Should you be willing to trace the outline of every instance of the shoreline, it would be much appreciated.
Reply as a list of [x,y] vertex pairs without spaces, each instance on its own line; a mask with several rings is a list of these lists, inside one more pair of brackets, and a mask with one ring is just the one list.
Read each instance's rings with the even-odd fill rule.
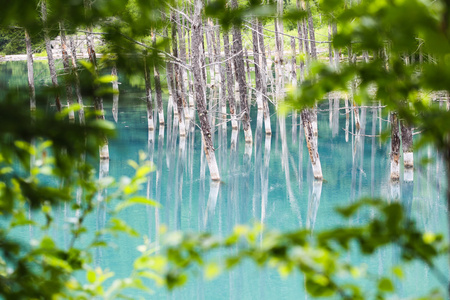
[[[13,55],[8,55],[0,56],[0,63],[4,62],[19,61],[26,61],[27,59],[27,55],[25,54],[17,54]],[[33,61],[47,61],[47,56],[37,56],[33,55]],[[86,54],[77,54],[77,59],[87,59],[90,57]],[[54,55],[54,59],[62,59],[62,55],[60,54],[52,54]],[[101,57],[102,55],[103,54],[97,53],[96,54],[97,57]]]

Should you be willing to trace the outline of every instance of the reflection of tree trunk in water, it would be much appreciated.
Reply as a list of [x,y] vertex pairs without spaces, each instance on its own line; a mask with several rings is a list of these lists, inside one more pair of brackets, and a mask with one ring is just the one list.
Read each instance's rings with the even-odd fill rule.
[[175,214],[175,229],[180,231],[181,227],[181,215],[183,195],[182,190],[183,190],[184,172],[185,167],[186,145],[186,137],[180,136],[178,156],[176,167],[175,176],[175,198],[174,196],[175,204],[174,210]]
[[346,94],[344,99],[345,101],[345,111],[346,115],[345,132],[345,141],[348,142],[349,128],[349,112],[350,114],[348,99],[348,95]]
[[400,120],[401,128],[402,150],[403,150],[404,172],[404,181],[413,181],[413,169],[414,165],[413,154],[413,143],[412,128],[402,120],[401,122]]
[[392,181],[398,181],[399,179],[399,174],[400,168],[399,164],[400,158],[400,144],[399,127],[397,113],[395,112],[391,112],[390,116],[391,124],[391,154],[390,156],[391,158],[390,177]]
[[313,113],[311,109],[305,109],[301,112],[301,116],[304,130],[311,163],[313,171],[314,178],[318,180],[322,180],[323,178],[321,165],[317,145],[316,139],[313,127],[313,117],[314,119]]
[[288,151],[287,138],[286,130],[285,117],[280,115],[278,118],[280,129],[280,134],[282,150],[281,162],[284,169],[286,186],[288,198],[292,210],[296,215],[299,222],[299,226],[302,227],[302,221],[301,212],[297,202],[297,199],[294,194],[292,190],[290,177],[289,149]]
[[112,80],[113,92],[113,105],[112,112],[114,120],[117,124],[118,120],[118,111],[119,91],[119,87],[118,89],[119,84],[118,79],[117,68],[115,64],[114,64],[111,71],[111,74],[114,78],[113,82]]
[[[97,207],[97,212],[96,229],[98,233],[105,227],[106,221],[106,201],[104,201],[107,193],[107,189],[103,189],[98,192],[97,201],[98,202]],[[99,178],[100,182],[103,178],[109,177],[109,160],[100,160],[99,173]],[[96,250],[96,256],[94,259],[96,266],[101,266],[103,254],[102,247],[98,247]]]
[[352,140],[354,140],[353,146],[352,149],[352,166],[351,177],[352,175],[351,184],[351,196],[350,200],[355,202],[356,198],[356,172],[357,174],[359,160],[358,160],[360,152],[358,150],[360,146],[360,142],[361,136],[360,128],[357,128],[354,137],[352,134]]
[[334,99],[333,112],[333,118],[332,133],[332,137],[336,137],[339,133],[339,129],[340,109],[340,100],[338,95],[335,95]]
[[[155,200],[160,203],[162,202],[161,195],[161,189],[162,181],[161,181],[163,161],[164,145],[164,125],[160,124],[159,128],[158,143],[158,154],[156,168],[155,172],[156,174]],[[155,206],[155,238],[156,246],[160,245],[159,244],[160,221],[159,208]],[[155,248],[158,249],[158,247]]]
[[215,208],[216,208],[219,191],[220,183],[219,181],[210,181],[210,189],[208,199],[204,216],[204,223],[203,221],[204,230],[209,231],[211,230],[211,220],[212,218],[215,214]]
[[27,30],[25,30],[26,54],[27,52],[27,65],[28,85],[29,89],[30,105],[30,110],[32,114],[33,115],[36,109],[36,103],[35,90],[34,77],[33,56],[31,40]]
[[[361,108],[361,115],[360,122],[361,120],[360,137],[359,156],[360,160],[359,169],[359,189],[358,198],[362,197],[362,189],[363,175],[366,176],[366,175],[363,168],[364,168],[364,156],[365,138],[366,118],[366,108]],[[359,216],[359,211],[358,213],[358,218]]]
[[[245,136],[246,143],[252,143],[252,134],[250,124],[250,120],[249,109],[247,99],[247,94],[246,90],[247,88],[245,76],[242,40],[240,28],[236,26],[233,26],[233,55],[235,55],[234,60],[236,76],[238,81],[239,87],[240,102],[241,114],[242,123]],[[231,0],[231,8],[236,9],[238,8],[237,0]]]
[[270,156],[271,148],[271,135],[266,135],[265,137],[264,164],[261,173],[261,224],[264,224],[264,222],[266,215],[266,210],[268,198],[269,175]]
[[50,74],[53,87],[55,90],[55,102],[58,113],[62,111],[62,106],[60,101],[58,87],[57,72],[56,74],[55,61],[53,55],[51,43],[49,33],[49,29],[47,26],[47,0],[41,0],[41,15],[43,26],[44,37],[45,43]]
[[[309,196],[308,207],[308,211],[306,223],[306,228],[313,232],[316,220],[317,214],[319,208],[322,189],[322,180],[313,180],[312,185],[312,191],[310,190]],[[310,188],[311,190],[311,185]]]
[[376,136],[375,138],[376,133],[376,129],[377,109],[373,107],[372,112],[372,135],[371,154],[371,197],[373,198],[375,194],[374,192],[375,180],[375,154],[376,150],[375,148],[375,144]]
[[201,30],[202,23],[201,14],[203,4],[201,0],[195,0],[195,10],[192,28],[192,44],[196,46],[192,50],[192,69],[194,76],[195,90],[198,116],[201,124],[202,134],[204,142],[204,150],[208,164],[212,180],[219,181],[220,177],[215,155],[214,152],[215,151],[211,137],[211,129],[208,120],[208,113],[206,109],[206,102],[204,98],[204,85],[202,84],[201,71],[201,60],[200,54],[203,50],[201,40],[202,39]]
[[[148,138],[147,149],[148,161],[149,161],[153,162],[155,142],[155,132],[153,129],[152,131],[148,131]],[[154,172],[150,172],[147,176],[147,188],[146,195],[147,199],[149,199],[153,198],[152,192],[153,191],[154,173]],[[154,208],[155,207],[147,206],[146,207],[148,218],[148,220],[152,220],[152,212]],[[149,221],[148,224],[148,237],[151,242],[151,240],[153,235],[151,222]],[[157,236],[157,231],[156,234]]]
[[[67,103],[68,109],[73,103],[72,88],[70,80],[71,69],[70,68],[68,50],[65,32],[64,23],[60,21],[59,25],[60,29],[60,34],[62,53],[62,59],[65,76],[64,74],[64,82],[66,91]],[[75,118],[74,112],[73,110],[69,112],[69,121],[73,122]]]
[[259,205],[258,201],[261,197],[261,191],[262,187],[261,182],[262,166],[261,168],[262,162],[262,137],[263,115],[263,111],[258,109],[257,120],[257,124],[255,132],[255,155],[254,162],[255,160],[254,167],[254,178],[253,191],[254,189],[252,200],[252,213],[253,213],[252,217],[256,219],[259,214],[257,210],[257,206]]
[[77,67],[76,49],[76,45],[75,44],[72,36],[70,36],[70,44],[72,55],[72,75],[74,76],[75,90],[77,98],[77,102],[80,107],[78,112],[80,124],[84,124],[85,122],[84,109],[82,97],[81,93],[80,84]]

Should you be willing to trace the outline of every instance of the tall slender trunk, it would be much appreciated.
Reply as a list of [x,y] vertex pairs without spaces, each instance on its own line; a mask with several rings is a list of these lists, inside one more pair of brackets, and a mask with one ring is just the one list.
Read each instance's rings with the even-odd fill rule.
[[[187,127],[189,126],[189,122],[190,116],[189,107],[186,98],[187,94],[185,84],[185,79],[187,79],[187,72],[185,67],[179,67],[179,76],[180,76],[179,80],[180,90],[186,126]],[[179,57],[183,64],[187,63],[186,51],[185,32],[182,27],[180,13],[176,13],[177,23],[177,29],[179,45]]]
[[150,69],[147,63],[147,59],[144,55],[144,75],[145,83],[146,97],[147,117],[148,130],[152,131],[154,130],[153,111],[153,102],[152,98],[151,81],[150,77],[151,79]]
[[[69,108],[73,104],[72,87],[69,77],[70,77],[71,71],[69,61],[69,59],[67,43],[65,32],[64,23],[60,21],[59,27],[60,25],[61,50],[62,48],[62,59],[64,70],[65,75],[64,76],[64,81],[66,93],[67,100],[67,104]],[[75,117],[73,109],[72,111],[70,111],[68,116],[70,121],[74,121]]]
[[312,59],[315,60],[317,59],[317,52],[315,40],[315,35],[314,28],[313,19],[309,2],[310,1],[306,1],[306,9],[308,17],[308,24],[310,40],[311,56]]
[[393,112],[392,111],[390,116],[391,124],[391,161],[390,176],[391,180],[395,181],[399,181],[400,166],[399,162],[400,158],[400,140],[399,129],[398,118],[397,113]]
[[81,93],[80,84],[77,67],[76,48],[75,42],[74,41],[72,37],[70,37],[70,45],[72,53],[72,75],[74,76],[75,90],[77,98],[77,102],[80,106],[78,113],[79,117],[80,124],[84,124],[85,122],[84,110],[82,97]]
[[[162,96],[161,83],[160,79],[159,64],[157,60],[154,64],[154,78],[155,86],[156,98],[159,121],[160,126],[165,124],[165,123],[163,107],[162,100]],[[152,41],[154,48],[156,45],[156,36],[153,32]]]
[[[235,67],[236,74],[239,86],[240,103],[241,109],[242,121],[245,137],[246,143],[252,143],[252,134],[250,124],[250,119],[248,103],[246,98],[247,94],[246,91],[247,89],[245,76],[242,40],[240,28],[235,25],[233,27],[233,51]],[[231,0],[231,7],[236,10],[238,6],[237,0]]]
[[202,76],[201,65],[202,65],[200,52],[203,52],[202,41],[202,21],[201,14],[203,7],[203,0],[195,0],[194,16],[192,26],[192,43],[193,47],[192,52],[192,61],[191,61],[194,78],[196,102],[197,102],[197,111],[201,126],[204,146],[205,155],[207,159],[211,177],[215,181],[219,181],[220,177],[216,159],[215,156],[213,144],[211,137],[211,130],[208,118],[208,113],[206,109],[206,101],[204,97],[204,88]]
[[305,138],[307,143],[307,146],[313,171],[314,178],[318,180],[322,180],[323,178],[321,164],[317,146],[314,127],[313,122],[314,122],[314,118],[312,109],[304,109],[301,113],[301,117],[305,134]]
[[[186,131],[184,110],[183,101],[184,96],[183,94],[182,87],[184,86],[182,81],[183,79],[179,64],[173,64],[174,77],[175,81],[174,82],[174,89],[175,95],[174,102],[176,101],[177,108],[179,121],[179,133],[181,137],[186,136]],[[173,24],[172,27],[172,53],[175,58],[179,57],[178,53],[177,34],[177,30],[175,13],[171,13],[171,19]]]
[[265,129],[266,135],[271,135],[272,131],[271,128],[270,113],[267,94],[267,61],[265,52],[265,48],[263,32],[262,23],[258,19],[257,27],[258,33],[259,39],[258,37],[260,56],[260,64],[261,68],[260,69],[261,85],[262,97],[264,113],[264,117]]
[[[298,20],[297,23],[297,30],[299,41],[299,51],[301,54],[304,50],[303,51],[303,46],[304,42],[306,44],[307,42],[302,39],[308,37],[304,35],[303,26],[303,24],[304,20]],[[302,82],[304,79],[304,63],[303,58],[300,62],[300,76]],[[301,9],[300,0],[296,0],[296,6],[299,11]]]
[[403,152],[404,170],[404,181],[413,181],[413,169],[414,165],[413,152],[413,143],[412,128],[402,120],[401,123],[401,128],[402,148]]
[[294,37],[291,37],[291,46],[292,52],[291,63],[290,80],[293,87],[296,88],[297,86],[297,74],[296,70],[297,66],[296,61],[296,52],[295,41]]
[[114,63],[111,70],[111,74],[113,77],[114,78],[112,82],[113,94],[113,106],[112,111],[114,120],[117,124],[118,120],[118,111],[119,91],[119,86],[117,70],[116,64]]
[[257,28],[257,22],[256,18],[254,18],[251,23],[252,29],[253,50],[254,66],[255,71],[254,72],[255,76],[256,98],[256,99],[258,110],[263,110],[263,100],[262,81],[260,67],[260,61],[261,61],[259,53],[259,42]]
[[[86,41],[87,39],[87,48],[88,52],[89,60],[93,67],[94,71],[94,76],[97,77],[98,75],[96,56],[93,34],[92,33],[92,25],[87,27]],[[97,119],[105,120],[103,105],[103,99],[100,97],[94,94],[94,107],[97,112]],[[102,142],[100,146],[100,159],[109,159],[109,151],[108,140],[105,134],[102,137]],[[86,10],[89,10],[91,4],[90,0],[84,0],[84,5]],[[98,86],[94,86],[94,90],[98,88]]]
[[283,0],[277,0],[277,18],[275,22],[275,29],[276,51],[275,67],[276,69],[276,104],[280,103],[284,98],[284,85],[285,87],[284,78],[284,44],[282,35],[284,31],[282,18],[283,12]]
[[36,101],[35,90],[34,77],[33,56],[32,50],[31,39],[27,30],[25,30],[25,40],[26,44],[27,60],[27,64],[28,84],[29,88],[30,104],[30,109],[33,114],[36,109]]
[[56,70],[55,65],[49,33],[49,29],[47,25],[47,0],[41,0],[41,16],[43,24],[43,28],[44,36],[45,43],[50,74],[53,87],[55,90],[55,102],[58,113],[62,111],[62,106],[60,101],[60,97],[58,89],[58,83]]
[[[231,116],[231,122],[233,131],[238,129],[238,125],[236,117],[236,101],[234,95],[234,91],[233,87],[234,83],[234,78],[232,70],[232,64],[231,60],[227,60],[225,66],[226,66],[227,84],[227,100],[229,105],[229,109]],[[224,32],[223,36],[225,57],[229,58],[231,56],[229,40],[229,32]]]

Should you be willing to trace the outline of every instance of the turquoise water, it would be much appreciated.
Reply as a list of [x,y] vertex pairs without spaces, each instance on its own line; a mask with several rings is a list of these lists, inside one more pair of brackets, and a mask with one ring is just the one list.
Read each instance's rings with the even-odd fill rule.
[[[359,214],[348,220],[339,217],[334,211],[335,207],[349,204],[364,196],[382,197],[388,201],[402,201],[409,215],[415,218],[420,228],[426,231],[446,232],[447,212],[445,201],[445,169],[440,157],[433,148],[423,148],[413,154],[416,163],[413,182],[400,181],[397,187],[391,184],[389,178],[389,142],[381,143],[376,135],[387,128],[386,113],[370,108],[361,109],[361,137],[345,133],[346,117],[343,103],[335,100],[322,102],[318,108],[319,152],[325,181],[322,185],[314,183],[307,150],[299,118],[291,114],[282,119],[272,114],[272,137],[266,137],[262,128],[257,125],[257,107],[252,106],[252,126],[254,141],[250,155],[246,155],[243,131],[239,132],[235,151],[231,144],[231,125],[225,133],[216,126],[215,139],[216,153],[222,180],[218,187],[211,183],[206,161],[202,155],[201,136],[198,127],[187,136],[184,147],[180,147],[180,141],[176,131],[169,125],[157,129],[153,135],[148,133],[144,97],[145,93],[136,86],[131,87],[122,76],[121,81],[117,123],[112,116],[112,99],[105,99],[106,118],[115,123],[118,133],[117,138],[110,141],[110,154],[109,175],[119,179],[122,175],[133,176],[133,170],[126,162],[130,159],[137,161],[141,150],[145,151],[154,163],[156,170],[151,174],[141,193],[155,199],[162,204],[162,209],[135,207],[127,208],[121,215],[127,223],[152,241],[156,241],[159,228],[164,225],[170,230],[208,231],[220,236],[227,236],[237,224],[263,223],[267,228],[286,231],[298,228],[310,228],[317,231],[339,225],[364,223],[372,214]],[[186,286],[171,293],[158,288],[153,298],[167,297],[173,299],[289,299],[306,298],[303,277],[298,274],[283,279],[276,271],[256,268],[252,263],[246,263],[212,281],[204,280],[201,273],[192,275]],[[143,239],[120,236],[116,239],[107,238],[117,246],[113,249],[100,249],[94,253],[95,265],[112,270],[119,278],[130,274],[134,260],[139,254],[137,247],[143,243]],[[423,264],[406,265],[404,281],[395,281],[402,297],[421,295],[440,284]],[[363,257],[354,250],[345,257],[355,264],[366,264],[369,273],[376,277],[391,274],[390,268],[399,263],[398,248],[385,248],[370,257]],[[26,65],[22,63],[0,64],[0,74],[5,87],[21,86],[26,83]],[[89,229],[100,229],[109,221],[108,207],[101,207],[85,222]],[[448,261],[444,257],[436,263],[444,273],[448,275]],[[68,240],[66,230],[57,230],[53,233],[64,243]],[[62,219],[74,213],[61,207],[57,209]],[[434,162],[425,166],[418,163],[423,158],[433,158]],[[51,102],[41,104],[52,110]],[[45,65],[38,71],[45,74]],[[350,119],[349,130],[354,126]],[[139,292],[131,292],[134,298]],[[339,103],[341,110],[336,110]]]

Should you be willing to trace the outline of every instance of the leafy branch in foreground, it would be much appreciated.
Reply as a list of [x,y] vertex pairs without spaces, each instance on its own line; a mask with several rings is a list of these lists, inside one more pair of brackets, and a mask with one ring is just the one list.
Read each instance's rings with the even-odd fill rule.
[[[365,255],[369,255],[384,247],[395,245],[400,249],[401,259],[406,262],[414,260],[423,262],[437,275],[443,286],[447,286],[447,280],[434,264],[434,260],[446,249],[441,235],[421,232],[412,220],[404,216],[403,209],[400,203],[387,203],[380,200],[367,199],[337,211],[345,217],[351,217],[359,210],[374,208],[378,211],[377,216],[363,225],[348,227],[340,227],[315,233],[305,230],[283,233],[263,229],[258,225],[254,227],[236,226],[233,234],[225,238],[219,238],[207,233],[196,233],[174,232],[163,236],[163,251],[158,255],[153,255],[154,249],[150,244],[143,251],[143,256],[136,260],[134,269],[143,274],[149,274],[170,289],[178,287],[185,283],[191,270],[202,267],[206,278],[214,278],[222,272],[236,266],[244,260],[251,260],[261,267],[266,266],[277,269],[281,275],[287,275],[296,270],[304,274],[306,290],[314,297],[331,296],[338,296],[343,299],[382,299],[395,293],[395,285],[388,276],[378,277],[367,273],[364,266],[358,266],[344,260],[345,253],[356,248]],[[220,258],[220,262],[210,258],[219,250],[236,249]],[[396,277],[403,278],[402,270],[397,266],[391,270]],[[441,299],[437,291],[430,294]],[[370,285],[363,285],[362,282],[370,282]]]

